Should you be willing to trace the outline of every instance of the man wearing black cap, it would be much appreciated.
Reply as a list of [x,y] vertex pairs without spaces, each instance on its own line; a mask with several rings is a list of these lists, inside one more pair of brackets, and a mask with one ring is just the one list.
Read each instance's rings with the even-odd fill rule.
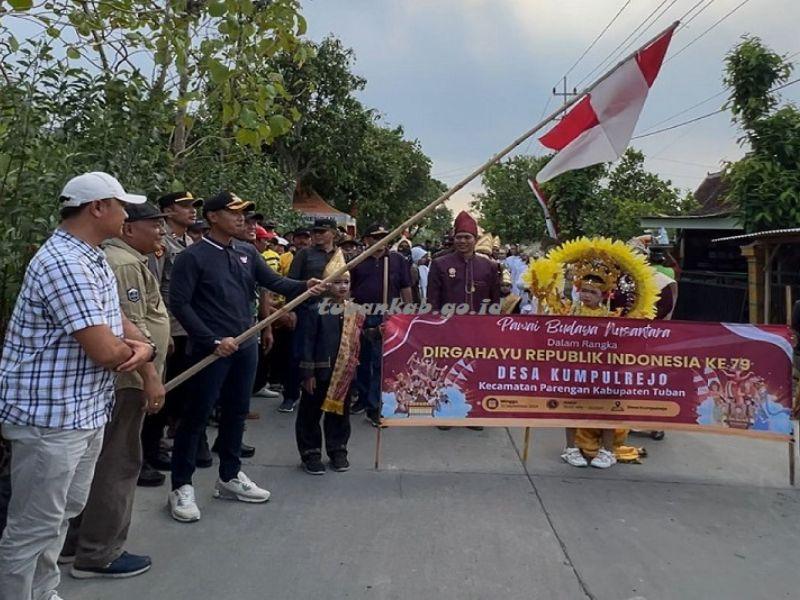
[[[294,256],[287,276],[294,279],[322,278],[324,269],[335,252],[336,223],[333,219],[321,218],[315,220],[311,229],[311,238],[314,244],[301,249]],[[278,412],[291,413],[300,398],[300,384],[301,376],[298,365],[302,357],[302,341],[305,336],[305,330],[318,306],[318,299],[310,299],[295,310],[297,321],[293,335],[291,370],[288,374],[283,393],[284,399],[278,408]],[[294,235],[296,241],[301,230],[297,230]]]
[[[352,297],[356,303],[376,305],[385,303],[389,306],[397,298],[408,304],[412,301],[410,264],[400,253],[385,248],[359,264],[351,271],[352,289]],[[380,328],[383,318],[382,314],[368,314],[362,331],[360,362],[358,367],[356,386],[358,393],[358,399],[351,410],[352,415],[366,411],[366,416],[372,425],[378,426],[380,417],[380,396],[382,344]],[[367,247],[372,246],[388,234],[388,230],[383,225],[373,224],[362,237]],[[384,280],[388,280],[388,288],[384,288]]]
[[252,245],[235,241],[244,228],[244,212],[252,209],[253,204],[243,200],[224,190],[204,203],[204,216],[211,226],[209,234],[180,254],[175,262],[169,301],[171,309],[189,334],[188,353],[195,363],[213,351],[219,358],[188,381],[193,401],[186,406],[175,437],[172,459],[172,491],[168,497],[172,517],[181,522],[197,521],[200,517],[192,484],[198,442],[214,405],[219,404],[221,411],[217,444],[220,461],[219,478],[215,486],[215,497],[257,503],[268,501],[270,493],[254,484],[241,470],[240,452],[245,418],[247,414],[258,358],[258,350],[255,336],[237,345],[235,338],[252,325],[252,301],[257,285],[282,295],[297,296],[308,288],[320,294],[319,280],[297,281],[281,277],[269,268]]
[[311,245],[311,230],[305,226],[297,229],[293,232],[291,242],[294,247],[296,252],[308,247]]
[[202,219],[196,219],[187,229],[187,235],[190,240],[194,243],[198,242],[209,230],[209,228],[206,221]]
[[137,478],[142,462],[140,431],[146,413],[153,414],[161,411],[161,396],[153,396],[147,392],[154,385],[160,388],[170,331],[170,320],[159,290],[159,282],[147,266],[147,256],[159,249],[164,231],[163,214],[152,205],[146,203],[126,207],[127,217],[120,236],[106,241],[103,246],[109,264],[116,278],[121,308],[124,314],[156,347],[154,381],[148,381],[136,373],[118,374],[115,384],[115,401],[111,418],[105,427],[102,449],[95,470],[88,499],[83,513],[71,521],[62,559],[75,559],[70,574],[77,578],[118,578],[135,576],[148,570],[151,564],[150,557],[130,554],[123,550],[130,524]]
[[[172,271],[177,255],[193,243],[187,229],[196,221],[198,207],[202,207],[203,201],[188,191],[178,191],[163,195],[157,201],[166,221],[166,228],[159,251],[148,256],[150,266],[159,279],[161,296],[168,301]],[[156,414],[146,415],[142,429],[142,444],[144,460],[138,484],[145,486],[160,485],[165,478],[154,469],[169,471],[171,467],[170,455],[161,449],[161,440],[168,421],[176,422],[182,411],[183,404],[189,401],[186,386],[181,385],[168,393],[164,409]],[[186,351],[187,335],[185,330],[170,312],[170,326],[171,344],[166,363],[166,378],[170,379],[189,367]],[[205,445],[206,465],[210,466],[211,459],[208,445],[204,439]]]

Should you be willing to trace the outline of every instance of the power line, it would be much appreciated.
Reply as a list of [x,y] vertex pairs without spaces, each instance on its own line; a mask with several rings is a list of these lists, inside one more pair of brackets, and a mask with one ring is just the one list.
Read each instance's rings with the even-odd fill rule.
[[578,82],[577,87],[594,75],[594,73],[603,67],[611,57],[615,56],[618,51],[665,5],[670,0],[663,0],[638,26],[616,47],[607,55],[605,59],[587,74],[583,79]]
[[692,162],[666,158],[652,157],[646,157],[650,160],[660,161],[673,163],[696,167],[701,168],[715,168],[718,166],[709,164]]
[[[698,0],[690,9],[679,18],[680,21],[682,21],[700,5],[704,2],[706,2],[706,0]],[[715,0],[709,0],[709,2],[713,2]]]
[[[686,121],[661,129],[632,137],[631,139],[640,139],[675,129],[710,117],[723,112],[727,109],[722,108]],[[770,93],[775,92],[800,82],[800,78],[799,78],[775,87],[770,90]]]
[[[710,101],[728,93],[729,89],[725,89],[717,93],[686,108],[645,128],[645,132],[684,114]],[[787,61],[800,54],[800,50],[785,57],[783,60]],[[780,87],[770,91],[776,91],[783,88]]]
[[568,76],[588,53],[592,49],[619,17],[627,7],[631,4],[632,0],[627,0],[624,5],[620,8],[614,16],[609,22],[584,51],[571,67],[567,71],[561,78]]
[[695,43],[740,9],[751,0],[744,0],[739,4],[727,13],[699,35],[692,40],[669,58],[666,62],[668,62],[678,56]]
[[639,139],[652,136],[684,126],[710,117],[723,112],[726,109],[722,108],[712,112],[681,123],[680,123],[658,130],[632,137],[631,139]]
[[[715,0],[708,0],[707,4],[703,7],[687,21],[682,24],[678,31],[686,27],[701,14],[715,2]],[[697,4],[692,7],[681,20],[694,10],[698,4],[699,5],[706,0],[701,0]]]
[[658,21],[678,0],[672,0],[672,2],[663,9],[652,21],[646,28],[641,31],[621,50],[614,62],[618,60],[630,50],[642,36],[646,34]]
[[656,127],[688,112],[714,99],[727,93],[728,91],[727,89],[718,93],[676,113],[658,122],[654,123],[646,128],[645,127],[645,132]]

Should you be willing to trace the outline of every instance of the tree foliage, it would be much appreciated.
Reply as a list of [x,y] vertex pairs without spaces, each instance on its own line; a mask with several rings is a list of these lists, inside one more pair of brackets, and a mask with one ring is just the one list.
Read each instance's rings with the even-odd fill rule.
[[729,104],[735,120],[745,132],[739,143],[749,147],[745,157],[727,167],[726,178],[730,185],[729,198],[737,208],[738,218],[748,232],[785,227],[800,223],[800,112],[792,103],[779,107],[779,97],[775,88],[786,82],[793,69],[792,64],[763,45],[758,37],[745,37],[743,41],[730,52],[726,59],[725,82],[731,89]]
[[[266,152],[275,159],[287,176],[287,198],[292,196],[296,183],[312,187],[338,209],[356,216],[363,225],[379,221],[389,226],[397,225],[441,194],[445,186],[431,178],[431,163],[416,140],[407,140],[401,127],[387,127],[376,112],[363,106],[355,95],[364,88],[365,80],[352,72],[355,58],[351,49],[344,47],[338,39],[329,37],[313,46],[313,56],[301,65],[281,65],[283,77],[291,94],[290,108],[300,115],[289,134],[276,141]],[[451,225],[451,213],[442,206],[423,224],[430,233],[440,235]]]
[[[306,28],[297,0],[168,0],[163,4],[145,0],[52,0],[36,5],[19,0],[0,6],[0,331],[12,307],[27,260],[56,224],[58,192],[69,177],[88,170],[103,170],[116,175],[127,189],[147,193],[150,199],[170,190],[185,189],[208,195],[222,188],[231,188],[287,227],[300,219],[291,209],[291,195],[298,180],[320,185],[339,209],[358,208],[360,220],[383,219],[393,225],[440,192],[442,185],[430,178],[430,163],[416,142],[405,139],[401,128],[387,128],[354,97],[365,81],[351,73],[353,54],[332,37],[317,45],[301,38]],[[17,39],[11,29],[19,20],[39,29],[27,39]],[[450,212],[442,208],[429,223],[438,228]]]
[[[543,189],[549,200],[551,213],[557,222],[560,238],[567,239],[582,235],[604,235],[626,240],[641,232],[640,218],[648,214],[660,213],[679,214],[691,208],[691,198],[682,198],[671,183],[644,169],[644,154],[634,149],[629,149],[615,166],[599,165],[565,173],[544,185]],[[477,195],[474,205],[482,214],[481,226],[510,242],[529,243],[540,239],[546,234],[542,212],[527,182],[547,163],[549,157],[516,156],[489,169],[483,179],[485,193]]]

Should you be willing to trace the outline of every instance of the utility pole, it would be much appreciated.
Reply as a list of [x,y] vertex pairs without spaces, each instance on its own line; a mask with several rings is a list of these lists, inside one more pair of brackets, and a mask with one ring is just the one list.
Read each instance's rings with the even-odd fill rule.
[[[570,98],[577,95],[577,89],[573,88],[572,92],[568,92],[567,83],[567,79],[565,75],[562,79],[563,89],[562,93],[557,90],[556,86],[552,90],[552,94],[555,96],[562,97],[563,101],[563,105],[566,106]],[[565,109],[559,120],[563,118],[566,113]]]

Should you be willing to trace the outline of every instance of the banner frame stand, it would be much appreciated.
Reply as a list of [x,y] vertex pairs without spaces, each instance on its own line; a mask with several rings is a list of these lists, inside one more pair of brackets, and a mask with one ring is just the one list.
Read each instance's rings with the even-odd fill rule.
[[376,428],[376,442],[374,462],[374,470],[377,471],[380,469],[380,462],[381,440],[381,431],[386,426],[382,424]]
[[530,427],[525,427],[524,432],[524,436],[522,458],[523,466],[527,467],[528,460],[529,454],[529,447],[530,443],[531,431]]
[[[456,420],[436,418],[435,420],[445,425],[457,427],[467,427],[473,425],[510,428],[524,426],[523,448],[521,458],[524,467],[527,468],[531,434],[531,429],[540,428],[585,427],[600,429],[614,429],[623,426],[633,429],[647,429],[648,424],[639,422],[634,426],[629,422],[624,421],[613,424],[606,422],[579,421],[578,424],[562,424],[551,419],[460,419]],[[664,430],[686,431],[700,433],[712,433],[724,435],[733,435],[786,443],[789,451],[788,477],[790,487],[796,487],[796,438],[798,427],[798,420],[792,420],[793,432],[790,436],[784,436],[732,433],[719,429],[710,431],[706,428],[702,431],[679,424],[658,423],[659,427]],[[374,462],[374,471],[380,470],[381,435],[384,428],[397,427],[419,427],[434,426],[427,418],[424,423],[406,421],[390,423],[396,419],[382,420],[380,426],[376,428],[376,442]]]

